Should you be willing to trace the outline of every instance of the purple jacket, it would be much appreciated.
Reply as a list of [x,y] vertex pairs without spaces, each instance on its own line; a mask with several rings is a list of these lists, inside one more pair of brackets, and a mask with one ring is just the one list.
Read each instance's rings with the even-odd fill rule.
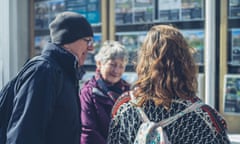
[[80,98],[81,104],[81,111],[82,129],[81,140],[81,144],[106,144],[106,140],[108,135],[108,129],[111,117],[111,111],[114,104],[114,101],[105,93],[97,86],[97,82],[94,76],[92,79],[85,83],[82,89],[81,90]]

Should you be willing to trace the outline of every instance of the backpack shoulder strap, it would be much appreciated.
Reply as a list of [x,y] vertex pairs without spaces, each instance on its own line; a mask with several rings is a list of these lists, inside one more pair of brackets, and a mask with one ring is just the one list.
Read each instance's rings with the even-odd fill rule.
[[150,121],[148,117],[142,108],[138,107],[136,107],[138,111],[139,112],[141,117],[144,122],[149,122]]
[[196,101],[198,102],[195,102],[185,109],[177,114],[173,116],[163,120],[159,122],[158,121],[158,125],[163,126],[161,127],[165,127],[178,119],[184,115],[191,112],[196,110],[199,109],[203,104],[204,106],[204,103],[200,101]]
[[119,96],[115,103],[113,107],[111,112],[112,118],[116,116],[114,115],[116,115],[118,110],[121,105],[130,101],[131,99],[129,95],[129,91],[126,91],[128,92],[124,92],[120,97]]
[[[142,108],[138,106],[136,106],[136,108],[138,111],[143,121],[146,122],[150,121],[148,117]],[[137,100],[135,96],[134,96],[132,91],[130,91],[131,103],[135,104],[136,105],[137,104]]]

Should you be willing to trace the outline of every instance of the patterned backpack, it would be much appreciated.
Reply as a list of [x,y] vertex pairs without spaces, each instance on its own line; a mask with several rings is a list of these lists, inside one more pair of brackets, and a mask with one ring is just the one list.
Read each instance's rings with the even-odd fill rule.
[[[185,114],[193,111],[201,107],[204,104],[201,102],[196,102],[181,112],[173,116],[163,120],[159,122],[154,122],[149,120],[147,116],[141,107],[136,107],[143,121],[139,128],[136,136],[134,142],[134,144],[171,144],[171,142],[169,141],[167,136],[166,133],[163,128],[170,124]],[[132,93],[130,93],[131,97],[131,101],[132,103],[136,103],[136,100]]]

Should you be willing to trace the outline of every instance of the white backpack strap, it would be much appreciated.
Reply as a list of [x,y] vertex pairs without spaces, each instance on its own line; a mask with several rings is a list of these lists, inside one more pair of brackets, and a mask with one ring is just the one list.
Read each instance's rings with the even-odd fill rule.
[[140,107],[136,107],[139,113],[140,113],[140,117],[141,116],[143,121],[146,122],[151,121],[149,119],[142,108]]
[[[144,122],[148,122],[149,120],[149,119],[142,108],[137,106],[136,107],[136,108],[138,111],[141,117]],[[130,91],[131,102],[134,104],[137,104],[137,100],[135,96],[134,96],[132,91]]]
[[162,126],[163,127],[164,127],[175,121],[179,118],[186,114],[187,113],[189,113],[193,111],[198,109],[199,108],[203,105],[204,105],[204,103],[199,101],[198,101],[196,102],[195,102],[187,108],[179,113],[173,116],[159,122],[158,121],[158,125]]

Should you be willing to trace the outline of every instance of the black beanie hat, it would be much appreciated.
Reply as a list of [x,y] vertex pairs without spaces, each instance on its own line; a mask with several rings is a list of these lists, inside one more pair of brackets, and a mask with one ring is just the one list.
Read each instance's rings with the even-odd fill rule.
[[63,45],[61,44],[66,44],[71,43],[75,41],[84,37],[93,37],[93,31],[91,26],[84,16],[83,16],[80,14],[73,12],[63,12],[56,16],[56,17],[49,25],[51,40],[52,43],[58,44]]

